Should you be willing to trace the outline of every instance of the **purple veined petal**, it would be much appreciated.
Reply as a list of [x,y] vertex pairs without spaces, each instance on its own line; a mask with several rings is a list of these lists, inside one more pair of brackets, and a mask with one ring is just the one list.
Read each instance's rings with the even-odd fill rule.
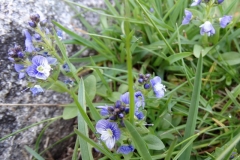
[[106,141],[106,146],[110,149],[112,149],[114,147],[115,143],[115,139],[113,138],[108,138]]
[[38,66],[40,65],[44,65],[48,64],[48,62],[46,58],[42,56],[38,55],[36,57],[35,55],[32,59],[32,63]]
[[34,76],[38,79],[46,80],[47,78],[50,74],[51,73],[45,74],[47,73],[41,73],[39,72]]
[[101,134],[101,140],[105,142],[108,148],[111,149],[114,147],[115,143],[115,141],[119,139],[121,134],[120,129],[119,129],[117,124],[112,122],[110,122],[106,120],[102,119],[97,122],[96,127],[97,132]]
[[122,145],[124,146],[120,146],[117,151],[119,153],[124,154],[128,154],[134,151],[134,147],[131,145]]
[[33,65],[29,66],[26,70],[26,71],[30,77],[35,77],[35,75],[39,72],[36,70],[37,66],[36,65]]
[[220,4],[225,0],[218,0],[218,4]]
[[102,134],[106,129],[108,125],[109,121],[105,120],[101,119],[103,120],[99,120],[96,125],[96,129],[98,133]]
[[57,63],[57,59],[52,57],[46,57],[46,58],[48,62],[48,64],[52,65],[56,65]]

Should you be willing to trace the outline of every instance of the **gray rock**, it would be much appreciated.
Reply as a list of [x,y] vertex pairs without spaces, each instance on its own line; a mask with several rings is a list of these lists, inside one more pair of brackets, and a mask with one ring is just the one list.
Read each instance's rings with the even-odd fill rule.
[[[62,1],[52,0],[44,0],[40,1],[34,0],[1,0],[0,3],[0,57],[1,55],[0,64],[0,131],[0,138],[32,124],[39,122],[46,119],[55,117],[62,114],[62,107],[55,105],[50,106],[38,105],[30,105],[33,104],[64,104],[69,103],[73,100],[66,94],[62,94],[51,91],[45,91],[43,95],[33,97],[28,90],[22,91],[26,89],[27,81],[18,79],[18,75],[14,69],[13,65],[7,58],[7,50],[16,43],[20,45],[24,48],[24,37],[22,34],[22,30],[26,28],[31,29],[28,25],[29,15],[34,12],[40,14],[42,20],[44,18],[51,20],[53,19],[72,30],[76,27],[84,29],[81,23],[73,18],[75,14],[71,8],[67,4]],[[24,160],[31,159],[31,157],[24,148],[24,145],[33,147],[40,132],[47,123],[44,123],[24,131],[1,142],[0,143],[0,160]],[[41,146],[47,145],[48,146],[67,135],[73,131],[73,120],[66,121],[62,120],[57,120],[46,130],[42,140]],[[64,144],[54,148],[55,152],[51,152],[51,156],[57,159],[62,159],[61,157],[63,152],[67,152],[67,144],[73,140],[72,138]],[[104,0],[82,0],[77,1],[90,7],[104,7]],[[98,21],[98,15],[88,12],[84,14],[86,19],[93,25],[96,25]],[[9,104],[31,104],[29,105],[14,106]],[[79,7],[78,11],[82,11]],[[50,140],[47,144],[48,138]],[[71,46],[69,50],[71,52]]]

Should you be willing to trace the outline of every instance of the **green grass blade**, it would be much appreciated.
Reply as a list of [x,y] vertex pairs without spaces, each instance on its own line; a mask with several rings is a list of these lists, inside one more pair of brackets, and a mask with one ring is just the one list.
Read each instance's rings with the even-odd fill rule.
[[33,156],[38,160],[43,160],[45,159],[36,152],[34,150],[27,146],[24,146],[25,149]]
[[[195,79],[192,96],[191,103],[190,105],[188,117],[186,126],[185,131],[184,139],[186,139],[194,135],[194,130],[195,132],[197,118],[199,105],[200,93],[201,89],[201,85],[202,81],[201,82],[202,76],[202,67],[203,59],[201,55],[198,61],[196,73]],[[179,160],[189,160],[192,148],[192,143],[180,157]],[[187,144],[185,144],[181,147],[183,147]]]
[[171,157],[174,150],[175,146],[177,143],[177,138],[175,138],[171,144],[167,152],[167,154],[164,160],[171,160]]
[[[82,159],[86,159],[91,160],[93,159],[92,155],[91,148],[86,141],[84,141],[80,136],[79,141],[80,141],[81,155]],[[85,91],[84,82],[81,78],[79,85],[78,96],[78,100],[81,106],[86,113],[86,108]],[[84,119],[79,112],[78,117],[78,128],[79,132],[83,133],[87,138],[89,135],[87,124]]]
[[[240,142],[240,131],[235,137],[226,144],[225,145],[229,147],[226,147],[222,153],[216,157],[216,160],[221,160],[225,159],[225,155],[226,157],[233,148],[234,147]],[[239,127],[238,131],[240,129]]]
[[149,152],[149,150],[146,145],[146,144],[139,133],[137,131],[135,128],[129,121],[125,120],[124,119],[124,123],[131,136],[133,141],[136,146],[137,149],[139,153],[142,157],[145,160],[151,160],[152,158]]
[[98,144],[89,138],[87,137],[76,129],[75,128],[75,133],[85,141],[87,142],[95,148],[97,149],[102,153],[109,158],[113,160],[116,160],[116,157],[113,156],[111,152],[110,152],[105,149],[104,148],[104,147],[99,144]]
[[79,137],[77,137],[77,138],[74,148],[72,156],[72,160],[78,160],[78,153],[79,141]]
[[172,55],[166,59],[169,61],[170,65],[171,64],[177,61],[189,56],[193,54],[190,52],[183,52],[181,53],[180,53]]

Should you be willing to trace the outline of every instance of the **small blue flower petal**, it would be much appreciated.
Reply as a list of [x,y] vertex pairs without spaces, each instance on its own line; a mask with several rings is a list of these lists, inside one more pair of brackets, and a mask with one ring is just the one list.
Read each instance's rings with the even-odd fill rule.
[[[138,91],[134,93],[134,97],[135,107],[137,110],[139,107],[143,107],[144,108],[145,106],[145,102],[143,94],[139,91]],[[123,103],[128,104],[129,104],[130,100],[129,96],[129,92],[128,92],[124,93],[124,94],[120,96],[120,99]]]
[[99,106],[95,107],[101,109],[100,113],[102,116],[106,116],[109,115],[108,106]]
[[223,16],[223,17],[218,20],[220,20],[220,24],[221,28],[225,28],[232,20],[233,17],[231,16]]
[[19,79],[21,79],[25,77],[25,70],[24,72],[25,68],[24,65],[20,64],[15,64],[14,67],[17,73],[18,71],[19,75]]
[[22,31],[24,32],[26,38],[25,41],[26,52],[32,53],[31,52],[35,51],[35,47],[34,47],[32,42],[32,38],[29,32],[27,31],[29,30],[26,30]]
[[157,98],[162,98],[164,95],[166,90],[164,85],[162,84],[161,83],[161,78],[157,76],[154,77],[154,78],[150,80],[153,90],[154,93]]
[[220,4],[225,0],[218,0],[218,4]]
[[120,146],[117,151],[119,153],[124,154],[128,154],[134,151],[134,147],[131,145],[126,146],[128,145],[126,145],[122,145],[124,146]]
[[186,25],[189,24],[190,21],[192,17],[192,13],[190,11],[186,10],[185,11],[185,16],[182,22],[182,25]]
[[35,96],[40,93],[44,92],[44,91],[41,86],[37,85],[33,86],[35,87],[30,88],[31,93],[32,91],[33,96]]
[[207,21],[199,27],[201,28],[200,31],[201,36],[202,35],[207,34],[209,36],[213,35],[214,33],[215,35],[215,30],[210,21]]
[[47,60],[49,65],[56,65],[57,63],[57,59],[52,57],[46,57]]
[[61,41],[63,39],[63,35],[61,30],[58,29],[56,34],[57,34],[58,37]]
[[196,6],[200,4],[201,2],[201,0],[194,0],[192,4],[190,5],[192,6]]
[[96,129],[99,134],[101,134],[101,135],[100,139],[105,142],[107,147],[110,149],[112,149],[114,147],[115,143],[115,141],[117,141],[120,137],[121,134],[120,129],[119,129],[117,124],[113,122],[109,122],[108,120],[101,119],[103,120],[99,120],[96,125]]

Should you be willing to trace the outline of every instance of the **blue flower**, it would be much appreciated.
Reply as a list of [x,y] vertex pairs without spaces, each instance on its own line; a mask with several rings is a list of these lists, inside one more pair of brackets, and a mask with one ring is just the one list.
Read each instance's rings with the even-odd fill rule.
[[[139,91],[138,91],[134,93],[135,110],[136,109],[138,110],[139,107],[143,107],[144,109],[145,105],[145,102],[143,94]],[[124,93],[122,96],[121,94],[120,100],[124,103],[128,105],[130,100],[129,96],[129,92]]]
[[194,0],[192,4],[190,5],[192,6],[196,6],[200,4],[201,2],[201,0]]
[[185,11],[185,16],[182,22],[182,25],[190,24],[189,23],[192,17],[192,13],[190,11],[186,10]]
[[166,88],[165,87],[161,82],[161,78],[157,76],[154,77],[154,78],[150,80],[154,93],[157,98],[161,98],[163,97],[165,92],[166,92]]
[[47,59],[45,57],[37,55],[38,56],[33,57],[32,61],[32,65],[27,68],[27,70],[26,70],[29,76],[34,77],[38,79],[41,79],[46,80],[47,78],[50,74],[51,67],[48,63]]
[[99,134],[101,134],[101,135],[100,139],[105,142],[107,147],[110,149],[112,149],[114,147],[115,143],[120,137],[121,133],[116,123],[112,122],[110,122],[107,120],[101,119],[103,120],[99,120],[96,125],[96,129]]
[[218,4],[220,4],[225,0],[218,0]]
[[117,151],[119,153],[124,154],[128,154],[134,151],[134,147],[131,145],[126,146],[128,145],[126,145],[122,145],[124,146],[120,146]]
[[231,16],[223,16],[223,17],[219,19],[221,28],[225,28],[231,21],[233,17]]
[[33,45],[32,41],[32,37],[28,31],[29,30],[25,30],[23,31],[24,33],[26,38],[25,41],[26,52],[32,53],[31,52],[35,51],[35,47]]
[[35,96],[40,93],[44,92],[44,91],[40,85],[35,85],[34,87],[30,88],[31,93],[32,91],[33,96]]
[[19,79],[21,79],[25,77],[25,69],[24,65],[20,64],[15,64],[14,67],[17,73],[18,71],[19,75]]
[[199,27],[202,28],[200,30],[200,34],[203,35],[206,33],[209,37],[210,36],[214,34],[215,34],[215,30],[210,21],[207,21]]

